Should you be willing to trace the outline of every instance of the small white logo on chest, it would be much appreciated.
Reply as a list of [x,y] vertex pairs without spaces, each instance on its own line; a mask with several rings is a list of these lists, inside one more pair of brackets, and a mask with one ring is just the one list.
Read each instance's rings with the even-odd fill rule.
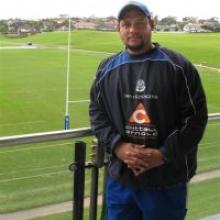
[[137,81],[136,88],[136,92],[143,92],[145,89],[146,88],[144,80],[140,79]]

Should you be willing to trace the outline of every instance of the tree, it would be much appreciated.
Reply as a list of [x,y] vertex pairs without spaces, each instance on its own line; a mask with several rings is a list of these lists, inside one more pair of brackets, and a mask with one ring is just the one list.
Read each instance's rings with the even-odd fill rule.
[[159,20],[158,19],[158,15],[155,15],[153,19],[154,21],[154,25],[156,26],[157,25]]
[[212,17],[206,20],[206,21],[210,22],[214,22],[218,23],[219,20],[218,17]]
[[159,24],[163,25],[167,25],[176,24],[177,22],[177,18],[172,16],[167,16],[169,17],[162,18],[159,23]]
[[182,21],[185,23],[197,23],[198,19],[197,17],[183,17]]
[[7,33],[8,31],[8,26],[6,22],[1,20],[0,21],[0,33]]
[[220,23],[214,22],[207,22],[201,26],[202,28],[210,31],[216,32],[220,32]]

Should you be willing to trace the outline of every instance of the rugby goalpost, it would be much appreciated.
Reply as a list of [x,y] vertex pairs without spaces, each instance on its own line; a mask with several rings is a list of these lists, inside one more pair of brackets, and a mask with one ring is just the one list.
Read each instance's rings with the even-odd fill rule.
[[66,73],[66,91],[65,106],[65,110],[64,125],[64,129],[67,130],[70,128],[70,121],[69,108],[69,104],[72,103],[76,103],[89,102],[89,100],[80,100],[70,101],[69,98],[70,79],[70,62],[71,44],[71,17],[72,16],[68,15],[68,34],[67,51],[67,56]]
[[67,65],[66,69],[67,67],[66,78],[66,93],[65,108],[65,112],[64,125],[64,129],[66,130],[70,128],[70,124],[69,107],[69,88],[70,72],[70,51],[71,53],[70,49],[71,45],[70,46],[71,42],[71,17],[69,14],[68,19],[68,38],[67,55]]

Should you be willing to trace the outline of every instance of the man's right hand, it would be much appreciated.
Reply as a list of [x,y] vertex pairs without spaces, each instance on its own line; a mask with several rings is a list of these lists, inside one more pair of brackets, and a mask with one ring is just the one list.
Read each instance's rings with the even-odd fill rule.
[[124,161],[129,158],[129,154],[133,152],[134,152],[135,144],[124,142],[120,142],[116,147],[114,151],[115,155],[121,160]]
[[132,144],[134,143],[120,142],[116,147],[114,152],[117,157],[126,164],[127,164],[128,168],[132,169],[132,170],[135,175],[138,175],[143,172],[149,169],[148,157],[145,157],[147,156],[140,153],[140,149],[143,149],[144,146],[142,145]]
[[120,142],[116,147],[114,152],[117,157],[126,164],[128,168],[132,169],[133,172],[136,176],[141,174],[144,172],[148,171],[148,170],[161,165],[163,164],[162,155],[160,151],[158,149],[146,148],[142,145],[140,145],[124,142]]

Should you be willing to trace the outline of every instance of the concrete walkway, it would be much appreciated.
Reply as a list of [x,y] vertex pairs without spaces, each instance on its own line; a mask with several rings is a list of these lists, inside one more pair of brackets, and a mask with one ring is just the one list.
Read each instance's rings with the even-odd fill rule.
[[220,168],[219,170],[215,170],[199,174],[198,174],[192,178],[193,179],[189,182],[191,183],[195,183],[204,181],[215,178],[220,177]]
[[[66,202],[58,204],[50,205],[42,207],[12,213],[4,214],[0,214],[0,220],[29,220],[34,218],[41,217],[54,214],[71,211],[72,209],[72,201],[68,201],[70,202]],[[213,171],[212,171],[196,175],[191,181],[191,183],[196,183],[215,178],[220,177],[220,170],[215,170]],[[220,215],[214,215],[216,216],[211,216],[207,218],[199,219],[202,220],[220,220]],[[89,200],[87,197],[84,202],[85,209],[89,207]],[[98,198],[98,203],[100,206],[102,202],[102,198],[100,195]]]
[[[67,212],[71,211],[72,209],[73,204],[72,201],[68,201],[70,202],[59,203],[61,204],[55,204],[37,208],[12,213],[4,214],[0,214],[0,220],[29,220],[35,218],[40,217]],[[89,202],[90,202],[88,198],[85,198],[84,203],[84,207],[87,208],[89,207]],[[102,203],[102,197],[100,196],[98,196],[98,205],[101,205]]]
[[220,214],[218,214],[216,215],[211,216],[204,218],[198,220],[220,220]]
[[28,210],[21,211],[7,214],[1,214],[0,216],[0,220],[25,220],[40,217],[49,215],[54,214],[58,214],[58,213],[70,211],[72,208],[72,202],[67,202],[59,204],[58,204],[41,207]]

